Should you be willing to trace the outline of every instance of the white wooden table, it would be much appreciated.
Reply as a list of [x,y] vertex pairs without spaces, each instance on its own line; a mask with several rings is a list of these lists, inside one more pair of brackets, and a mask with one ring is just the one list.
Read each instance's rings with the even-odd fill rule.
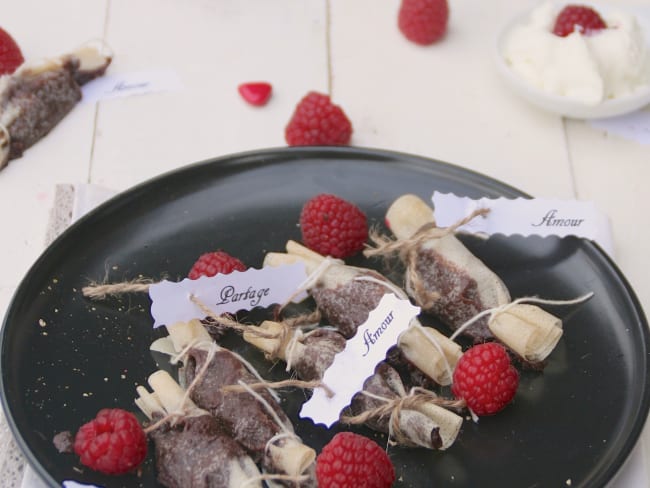
[[[498,77],[491,55],[497,30],[512,15],[535,2],[518,0],[452,0],[449,33],[443,42],[425,49],[405,41],[395,26],[399,0],[58,0],[54,2],[0,0],[1,25],[16,38],[27,60],[56,55],[91,39],[103,38],[116,54],[109,74],[161,69],[178,75],[182,89],[78,105],[53,132],[0,173],[0,221],[3,225],[0,258],[0,311],[4,311],[20,279],[42,251],[56,184],[88,182],[120,191],[153,176],[196,161],[245,150],[285,145],[284,128],[298,100],[309,90],[329,92],[354,123],[353,145],[405,151],[453,163],[494,177],[535,196],[592,200],[611,218],[617,262],[647,310],[650,306],[650,229],[647,223],[647,183],[650,179],[650,146],[611,134],[584,121],[569,120],[537,110],[511,94]],[[270,104],[262,108],[251,108],[240,99],[235,88],[240,82],[267,79],[275,88]],[[647,0],[628,0],[619,4],[644,5]],[[650,432],[647,428],[642,442],[650,443]]]

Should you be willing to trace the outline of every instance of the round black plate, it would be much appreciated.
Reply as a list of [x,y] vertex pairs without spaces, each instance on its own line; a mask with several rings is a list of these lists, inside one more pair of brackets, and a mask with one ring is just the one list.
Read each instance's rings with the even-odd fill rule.
[[[191,165],[138,186],[117,196],[76,223],[45,251],[21,283],[8,309],[1,338],[2,394],[8,420],[32,466],[53,487],[68,479],[110,487],[156,486],[155,469],[150,458],[140,474],[109,478],[82,468],[73,455],[57,453],[51,440],[59,431],[75,430],[104,407],[117,406],[135,411],[135,390],[158,365],[147,348],[160,331],[152,331],[148,295],[136,295],[94,303],[84,298],[79,290],[91,280],[115,282],[138,277],[181,279],[199,254],[220,247],[259,268],[266,250],[282,250],[287,238],[299,239],[298,216],[302,203],[319,192],[335,193],[360,205],[374,224],[381,226],[386,208],[397,197],[410,191],[428,199],[434,190],[473,197],[524,196],[521,192],[487,177],[446,164],[404,154],[349,148],[285,148],[240,154]],[[395,486],[522,487],[570,486],[575,487],[602,486],[617,473],[639,436],[649,409],[647,324],[635,295],[613,263],[593,244],[576,238],[494,237],[484,241],[464,236],[465,243],[503,279],[515,297],[535,295],[551,299],[571,299],[592,290],[596,296],[584,305],[551,309],[564,319],[565,334],[543,373],[523,372],[515,401],[498,415],[465,422],[457,442],[445,452],[389,447],[399,479]],[[319,450],[334,432],[301,420],[296,424],[304,440]],[[234,342],[270,377],[282,376],[282,367],[271,368],[260,355]],[[303,393],[288,393],[287,407],[294,416]]]

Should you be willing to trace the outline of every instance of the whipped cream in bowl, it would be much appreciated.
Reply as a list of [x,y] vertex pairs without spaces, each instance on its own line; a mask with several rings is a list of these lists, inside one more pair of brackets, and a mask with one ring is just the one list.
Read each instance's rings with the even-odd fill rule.
[[[612,117],[636,110],[650,103],[650,19],[635,15],[618,7],[610,8],[587,2],[546,2],[512,19],[501,31],[497,39],[496,50],[497,65],[503,78],[515,92],[538,107],[567,117],[587,119]],[[568,4],[588,5],[597,10],[608,28],[582,35],[578,29],[564,38],[552,33],[557,14]]]

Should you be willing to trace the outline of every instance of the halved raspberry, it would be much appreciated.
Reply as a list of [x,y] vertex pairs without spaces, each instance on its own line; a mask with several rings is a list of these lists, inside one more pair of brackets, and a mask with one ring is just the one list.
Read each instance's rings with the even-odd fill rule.
[[202,276],[212,277],[219,273],[224,274],[228,274],[234,271],[246,271],[246,266],[240,260],[223,251],[215,251],[202,254],[193,265],[188,274],[189,279],[196,279]]
[[362,249],[368,237],[367,217],[356,205],[335,195],[327,194],[319,194],[304,204],[300,217],[300,224],[303,243],[309,248],[323,255],[338,258],[344,258],[354,255]]
[[422,45],[429,45],[441,39],[446,33],[449,14],[449,9],[447,0],[402,0],[398,15],[398,26],[403,35],[412,42]]
[[519,374],[512,364],[506,349],[498,343],[484,343],[472,347],[463,354],[457,364],[453,374],[452,391],[456,397],[464,399],[470,409],[477,415],[491,415],[501,410],[514,398],[519,382]]
[[352,135],[352,125],[341,107],[332,103],[329,96],[315,92],[310,92],[298,103],[290,120],[285,129],[285,138],[288,146],[323,145],[344,145],[349,143]]
[[597,11],[591,7],[580,5],[568,5],[559,12],[553,30],[554,34],[561,37],[565,37],[573,33],[577,26],[579,33],[588,34],[603,29],[607,28],[605,23]]
[[319,488],[390,488],[395,480],[394,466],[387,453],[374,441],[361,435],[350,432],[342,432],[336,434],[328,444],[323,448],[316,461],[316,475]]
[[262,106],[267,103],[271,95],[272,89],[272,85],[267,82],[249,82],[247,83],[243,83],[238,86],[238,90],[243,99],[252,105],[257,106]]
[[146,436],[136,417],[130,412],[120,409],[101,409],[95,419],[83,425],[76,434],[74,442],[74,451],[80,458],[81,463],[94,470],[113,475],[123,474],[133,470],[143,462],[147,452],[147,441]]

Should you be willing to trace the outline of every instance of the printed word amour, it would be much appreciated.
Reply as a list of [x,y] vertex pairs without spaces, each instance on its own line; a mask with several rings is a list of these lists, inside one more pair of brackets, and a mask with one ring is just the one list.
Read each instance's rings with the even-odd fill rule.
[[372,332],[367,329],[364,330],[363,335],[364,342],[366,349],[363,355],[364,357],[370,352],[370,347],[376,343],[380,338],[394,319],[394,311],[391,311],[376,329]]
[[557,209],[552,209],[546,213],[543,217],[540,222],[531,224],[536,227],[542,226],[553,227],[579,227],[586,219],[564,218],[557,218]]
[[271,289],[267,288],[255,289],[249,286],[246,291],[237,291],[234,286],[229,285],[222,288],[219,295],[221,301],[216,304],[221,305],[229,303],[234,303],[244,301],[248,301],[251,307],[257,306],[260,302],[262,298],[269,295]]

